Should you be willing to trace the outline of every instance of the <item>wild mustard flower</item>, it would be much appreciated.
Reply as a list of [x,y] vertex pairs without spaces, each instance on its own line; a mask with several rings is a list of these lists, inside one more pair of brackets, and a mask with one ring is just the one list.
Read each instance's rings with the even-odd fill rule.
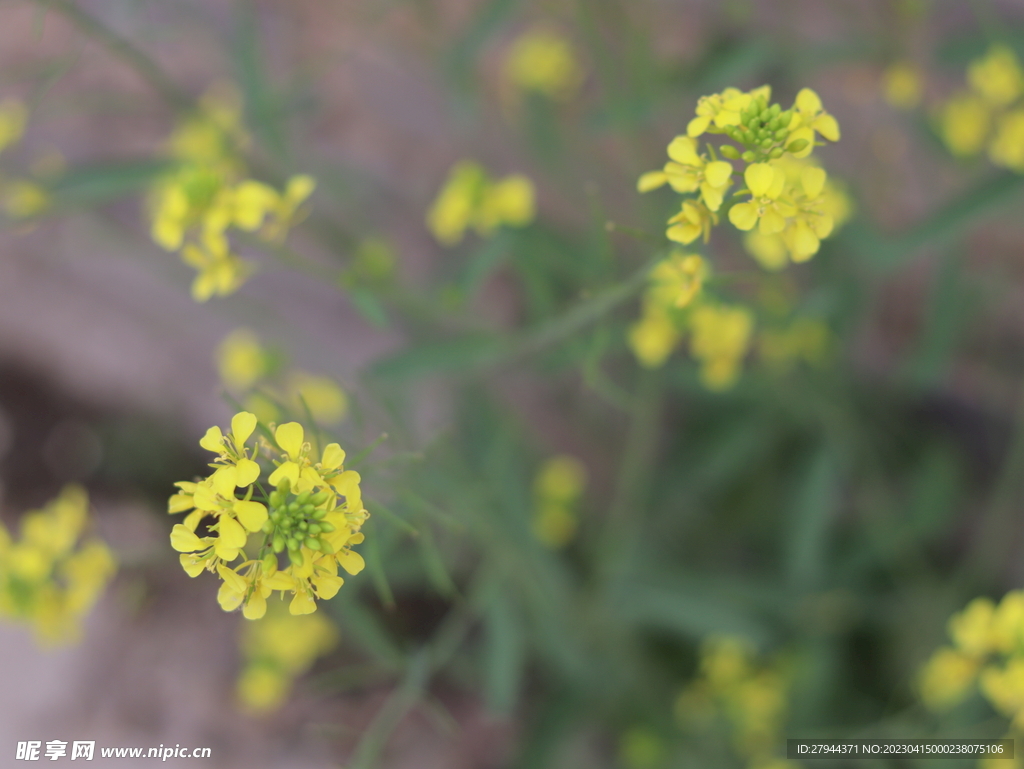
[[13,99],[6,99],[0,103],[0,152],[19,141],[24,132],[28,117],[28,111],[26,107],[21,101]]
[[543,544],[552,548],[560,548],[569,543],[575,535],[578,525],[577,516],[574,509],[586,486],[587,474],[585,466],[576,458],[566,455],[558,455],[546,461],[539,471],[534,484],[535,505],[532,526],[535,537]]
[[281,243],[291,226],[303,217],[302,205],[316,186],[311,176],[292,176],[281,193],[266,184],[244,177],[244,165],[238,151],[249,141],[240,123],[240,101],[230,93],[210,93],[203,97],[198,111],[184,119],[166,143],[165,151],[171,160],[171,170],[154,185],[149,200],[152,239],[165,250],[180,252],[182,259],[199,273],[192,286],[192,297],[201,303],[216,295],[227,295],[237,290],[253,271],[252,265],[232,252],[231,229],[254,233],[266,243]]
[[338,643],[338,631],[330,621],[317,614],[294,616],[277,607],[268,609],[266,617],[259,623],[247,623],[243,626],[241,644],[244,666],[237,684],[237,696],[244,709],[254,713],[266,713],[278,709],[286,700],[294,679],[308,670],[317,658],[332,650]]
[[[364,568],[363,558],[350,549],[364,540],[360,528],[369,515],[362,505],[358,473],[344,470],[345,453],[336,442],[328,445],[316,455],[300,424],[292,421],[275,427],[272,441],[263,435],[248,445],[258,427],[256,417],[248,411],[234,415],[228,435],[212,426],[200,442],[201,447],[216,454],[209,477],[176,484],[180,491],[168,500],[169,513],[189,512],[183,522],[173,527],[170,540],[186,573],[193,577],[205,570],[216,573],[223,581],[217,599],[226,612],[242,607],[245,618],[258,619],[266,612],[267,599],[274,590],[293,594],[289,609],[292,614],[307,614],[316,610],[315,598],[328,599],[334,596],[343,583],[338,566],[354,576]],[[248,543],[252,534],[258,538],[254,547]],[[287,556],[286,566],[279,561],[279,553]],[[277,468],[264,477],[271,464]],[[241,564],[228,566],[241,557]],[[275,489],[266,494],[266,484]],[[200,523],[207,529],[201,536]]]
[[746,307],[708,304],[702,304],[694,309],[690,317],[691,341],[690,345],[692,354],[701,363],[700,376],[702,382],[709,390],[720,391],[731,387],[738,377],[741,363],[749,348],[753,326],[753,315]]
[[513,42],[503,64],[503,78],[515,91],[540,93],[549,98],[562,99],[569,97],[578,89],[583,79],[583,69],[570,42],[557,31],[546,27],[536,27],[524,33]]
[[786,717],[788,681],[781,664],[758,660],[751,645],[741,638],[730,636],[716,636],[706,640],[701,648],[699,674],[678,696],[675,711],[677,719],[684,728],[706,730],[709,719],[723,719],[729,724],[734,748],[752,769],[761,769],[777,760],[774,753],[781,740],[781,733]]
[[439,243],[446,246],[453,246],[461,242],[467,229],[472,227],[482,237],[486,237],[500,226],[521,227],[530,223],[534,216],[534,189],[529,179],[521,175],[512,175],[493,182],[481,165],[471,161],[462,161],[454,166],[426,217],[426,224]]
[[699,297],[704,283],[708,276],[708,264],[698,255],[673,251],[668,257],[655,265],[650,274],[650,283],[644,295],[642,304],[643,310],[641,319],[630,328],[628,339],[629,345],[642,365],[649,368],[656,368],[663,364],[681,338],[683,325],[674,319],[676,312],[689,306]]
[[882,82],[882,93],[885,100],[892,107],[903,110],[911,110],[918,106],[921,100],[923,92],[923,83],[918,69],[908,62],[900,61],[892,64],[883,71]]
[[236,392],[247,390],[268,373],[268,354],[263,348],[257,335],[249,329],[240,328],[231,332],[218,346],[215,361],[221,379],[229,389]]
[[[668,145],[669,162],[659,171],[646,172],[638,180],[638,191],[646,192],[668,184],[678,193],[698,196],[682,200],[680,211],[668,221],[667,238],[686,245],[701,237],[707,242],[736,172],[732,162],[739,161],[745,164],[741,175],[747,186],[735,195],[750,195],[750,201],[736,202],[728,209],[729,221],[745,232],[757,226],[761,235],[783,234],[797,261],[808,258],[818,250],[818,243],[832,231],[829,218],[819,209],[827,177],[823,169],[808,161],[802,178],[793,175],[794,159],[807,158],[821,137],[830,141],[840,140],[839,122],[823,108],[820,98],[812,89],[801,89],[790,110],[769,102],[770,88],[765,86],[746,93],[733,88],[699,99],[696,117],[688,124],[686,136],[678,136]],[[738,144],[706,144],[707,152],[701,152],[698,138],[708,134],[724,135]]]
[[1024,727],[1024,610],[1024,590],[1008,592],[997,605],[987,598],[976,598],[962,611],[953,615],[948,622],[948,633],[953,645],[939,648],[920,670],[918,687],[923,703],[933,710],[943,710],[961,702],[977,685],[982,694],[997,711],[1011,720],[1011,725],[1018,730]]
[[109,548],[97,537],[83,537],[89,525],[88,499],[84,490],[77,486],[68,486],[52,501],[42,509],[26,513],[20,524],[20,538],[16,540],[0,524],[0,616],[30,623],[40,639],[49,643],[69,642],[78,637],[80,620],[91,610],[116,571],[116,562]]
[[347,395],[330,377],[318,376],[301,371],[294,371],[288,375],[288,390],[292,404],[297,413],[303,413],[307,408],[314,419],[319,423],[331,425],[341,421],[348,412],[349,404]]
[[1024,72],[1013,50],[1003,44],[993,44],[984,56],[972,62],[968,67],[967,78],[970,89],[956,94],[940,107],[938,114],[938,131],[952,154],[965,157],[974,155],[987,148],[991,163],[1024,174]]

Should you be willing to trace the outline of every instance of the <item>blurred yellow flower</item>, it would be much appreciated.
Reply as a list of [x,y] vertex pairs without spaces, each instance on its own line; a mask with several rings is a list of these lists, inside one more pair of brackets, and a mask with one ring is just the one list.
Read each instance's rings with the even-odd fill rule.
[[630,327],[628,334],[628,344],[641,365],[647,368],[657,368],[665,362],[682,336],[666,311],[651,311],[646,313]]
[[540,93],[550,98],[561,99],[571,96],[579,87],[583,79],[583,69],[572,46],[566,38],[555,30],[545,27],[536,27],[523,34],[513,42],[504,61],[503,70],[504,79],[515,89]]
[[975,94],[963,93],[947,101],[939,113],[939,127],[942,138],[952,153],[959,156],[967,156],[975,154],[983,148],[991,123],[991,110],[985,100]]
[[926,706],[934,710],[945,709],[961,701],[969,691],[975,680],[979,669],[979,662],[970,656],[944,646],[933,655],[922,669],[918,681],[918,686],[922,700]]
[[308,670],[317,658],[331,651],[338,644],[338,633],[333,624],[318,614],[292,615],[282,610],[274,609],[266,614],[261,622],[245,623],[242,629],[241,649],[245,663],[237,685],[237,696],[244,709],[254,713],[265,713],[278,709],[286,700],[295,678]]
[[534,189],[530,180],[521,175],[514,175],[492,182],[483,167],[473,161],[461,161],[452,168],[447,179],[427,215],[425,224],[440,244],[451,247],[461,242],[467,229],[473,227],[480,236],[487,236],[500,226],[522,227],[530,223],[534,215]]
[[13,99],[6,99],[0,103],[0,152],[19,141],[23,135],[28,115],[27,109],[21,101]]
[[973,90],[995,107],[1005,107],[1017,99],[1024,91],[1024,74],[1013,50],[1003,44],[994,44],[989,49],[985,56],[972,62],[968,67],[967,78]]
[[258,336],[249,329],[240,328],[231,332],[221,343],[217,349],[215,360],[221,379],[228,388],[237,392],[247,390],[267,373],[267,355],[260,344]]
[[989,145],[989,157],[994,164],[1008,168],[1019,173],[1024,173],[1024,107],[1006,113],[999,118],[997,123],[994,137]]
[[923,84],[919,70],[913,65],[908,62],[896,62],[887,67],[882,76],[882,91],[885,101],[892,107],[903,110],[912,110],[920,104],[923,92]]
[[695,308],[690,317],[689,323],[692,335],[690,345],[692,354],[701,362],[700,377],[702,382],[709,390],[720,391],[732,387],[739,375],[740,365],[748,349],[753,328],[753,316],[745,307],[704,304]]
[[543,544],[552,548],[564,547],[575,535],[578,523],[574,507],[586,486],[587,474],[585,466],[576,458],[568,455],[558,455],[547,460],[538,472],[534,484],[535,505],[532,526],[535,537]]
[[304,412],[304,406],[308,408],[313,418],[318,422],[326,424],[335,424],[346,416],[349,406],[348,397],[333,379],[300,371],[296,371],[289,375],[288,390],[299,414]]

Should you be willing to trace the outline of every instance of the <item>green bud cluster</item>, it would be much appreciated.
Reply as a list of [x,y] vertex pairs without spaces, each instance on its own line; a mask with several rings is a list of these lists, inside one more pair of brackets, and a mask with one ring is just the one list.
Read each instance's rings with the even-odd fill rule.
[[275,554],[286,550],[291,563],[297,567],[302,565],[304,560],[301,550],[303,546],[311,550],[332,553],[333,549],[324,535],[334,531],[335,527],[324,519],[328,511],[322,507],[331,497],[331,492],[323,491],[316,494],[306,491],[296,495],[292,495],[288,479],[284,479],[277,489],[269,495],[269,517],[262,527]]
[[794,113],[790,110],[783,111],[780,104],[776,103],[769,106],[763,97],[759,97],[740,113],[741,125],[725,127],[724,131],[732,139],[745,147],[743,151],[730,145],[721,146],[721,154],[730,159],[741,159],[747,163],[762,162],[766,160],[779,158],[786,152],[798,152],[806,147],[806,140],[801,139],[787,145],[789,126]]

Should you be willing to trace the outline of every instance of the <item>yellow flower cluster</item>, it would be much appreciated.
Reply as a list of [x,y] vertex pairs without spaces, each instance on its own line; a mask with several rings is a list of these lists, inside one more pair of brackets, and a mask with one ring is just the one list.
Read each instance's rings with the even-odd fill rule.
[[108,547],[98,537],[82,538],[89,522],[87,494],[79,486],[69,486],[43,509],[29,512],[21,519],[21,539],[13,540],[7,529],[0,525],[0,616],[29,622],[40,639],[51,643],[72,641],[78,636],[80,619],[90,611],[116,571],[116,562]]
[[[263,422],[279,421],[281,414],[279,404],[296,413],[303,414],[307,412],[320,424],[334,424],[342,420],[348,412],[348,396],[332,379],[298,370],[290,370],[283,377],[283,384],[279,387],[265,380],[273,374],[278,366],[276,356],[264,349],[257,335],[249,329],[239,328],[229,334],[218,347],[215,362],[223,383],[233,393],[245,396],[242,403]],[[255,385],[260,385],[259,391],[254,391]]]
[[278,709],[287,698],[294,679],[308,670],[316,659],[334,648],[338,641],[338,632],[332,623],[318,614],[293,616],[279,608],[271,608],[262,622],[246,623],[242,629],[241,649],[245,663],[237,684],[237,696],[244,708],[254,713],[265,713]]
[[288,231],[303,215],[301,207],[315,187],[315,180],[306,174],[290,178],[282,192],[254,179],[246,178],[237,150],[248,140],[240,124],[240,109],[236,96],[212,93],[202,99],[199,110],[180,125],[168,140],[167,151],[172,161],[172,169],[157,182],[150,194],[151,235],[154,241],[168,251],[179,252],[184,262],[198,271],[191,288],[192,297],[201,303],[212,296],[232,294],[252,272],[252,265],[233,252],[229,237],[231,228],[253,233],[266,243],[282,242]]
[[818,319],[800,317],[781,328],[766,329],[758,335],[758,353],[760,360],[777,369],[787,370],[800,360],[812,365],[819,365],[825,360],[832,342],[832,336],[828,327]]
[[521,227],[530,223],[534,216],[534,189],[530,180],[522,175],[510,175],[496,181],[491,180],[481,165],[471,161],[461,161],[452,168],[445,184],[439,193],[426,217],[426,225],[440,244],[451,247],[461,242],[467,229],[471,227],[482,237],[486,237],[500,226]]
[[[251,447],[247,445],[257,428],[257,418],[249,411],[234,415],[228,436],[217,426],[209,428],[199,445],[217,455],[210,476],[193,482],[177,482],[179,492],[169,498],[169,513],[189,512],[184,521],[172,527],[171,546],[180,553],[182,568],[193,578],[205,569],[215,573],[223,580],[217,599],[226,612],[242,606],[244,617],[255,620],[266,614],[268,596],[275,590],[294,594],[289,609],[292,614],[307,614],[316,610],[315,598],[330,599],[343,585],[338,566],[354,576],[364,568],[364,560],[350,548],[365,539],[359,529],[369,516],[361,501],[359,473],[343,470],[345,453],[337,443],[328,444],[319,455],[315,454],[300,424],[292,421],[275,427],[272,440],[261,434]],[[265,466],[277,466],[262,480]],[[287,565],[279,563],[279,554],[287,554]],[[250,535],[257,535],[254,547],[249,545]],[[264,482],[275,489],[266,494]],[[239,565],[227,565],[241,557]]]
[[650,276],[650,283],[643,297],[641,318],[629,329],[629,344],[640,363],[649,369],[661,366],[685,333],[689,330],[691,354],[701,363],[700,374],[702,383],[709,389],[717,391],[730,387],[738,377],[740,365],[748,350],[754,323],[753,314],[745,307],[720,303],[704,295],[703,286],[710,269],[701,257],[676,251],[654,266]]
[[[669,162],[659,171],[644,173],[638,181],[638,191],[647,192],[667,184],[680,194],[696,196],[684,199],[679,212],[668,221],[667,238],[686,245],[702,236],[706,243],[722,208],[736,172],[733,161],[745,163],[742,177],[746,186],[735,193],[728,209],[730,223],[747,232],[756,227],[763,236],[779,235],[795,261],[804,261],[818,252],[820,240],[831,234],[834,219],[825,206],[826,171],[810,162],[794,162],[809,157],[818,136],[837,142],[841,134],[836,119],[824,110],[817,94],[807,87],[799,92],[792,107],[784,111],[778,103],[770,104],[770,86],[763,86],[748,93],[733,88],[699,99],[695,118],[689,122],[686,135],[676,137],[668,146]],[[739,145],[706,143],[707,153],[701,153],[699,138],[706,134],[722,135]],[[738,202],[735,197],[749,195],[749,200]]]
[[506,56],[503,67],[504,80],[517,91],[539,93],[554,99],[566,98],[577,90],[583,79],[583,70],[572,46],[567,39],[555,30],[545,27],[536,27],[524,33],[513,42]]
[[576,458],[566,455],[559,455],[545,461],[535,479],[534,488],[535,505],[532,526],[535,537],[543,544],[552,548],[561,548],[572,540],[577,530],[578,522],[574,508],[587,485],[587,472],[585,466]]
[[781,761],[774,754],[782,740],[781,731],[785,722],[787,706],[787,681],[778,664],[759,664],[750,645],[740,638],[729,636],[708,638],[701,651],[699,676],[682,691],[676,702],[675,711],[677,721],[685,728],[700,728],[716,718],[724,718],[729,724],[735,748],[752,769],[768,769]]
[[952,616],[948,624],[948,632],[953,645],[939,648],[923,667],[919,679],[919,689],[922,700],[930,708],[937,710],[948,708],[963,700],[977,683],[983,695],[997,711],[1011,720],[1011,726],[1017,730],[1024,729],[1024,591],[1016,590],[1006,594],[998,605],[983,597],[974,599],[964,610]]
[[923,85],[921,76],[917,68],[909,62],[902,61],[891,64],[884,72],[882,79],[882,93],[886,102],[895,108],[903,110],[914,109],[920,103],[923,93]]
[[984,57],[971,62],[967,72],[967,78],[970,88],[955,95],[941,107],[938,117],[940,134],[951,152],[959,156],[972,156],[986,148],[991,163],[1024,174],[1024,72],[1013,50],[1003,44],[993,44]]
[[[0,199],[7,215],[13,219],[26,219],[42,212],[51,202],[46,190],[38,182],[23,178],[2,178],[0,182]],[[0,103],[0,152],[18,143],[22,138],[28,118],[28,110],[22,102],[14,99],[7,99]]]

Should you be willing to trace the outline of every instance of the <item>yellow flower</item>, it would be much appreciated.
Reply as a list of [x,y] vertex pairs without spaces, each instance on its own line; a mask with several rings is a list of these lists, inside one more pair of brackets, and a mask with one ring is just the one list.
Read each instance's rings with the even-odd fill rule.
[[691,243],[699,237],[703,236],[704,243],[709,240],[711,227],[718,223],[718,216],[709,210],[704,203],[687,200],[682,203],[680,212],[668,220],[669,227],[666,234],[669,239],[686,245]]
[[988,150],[990,159],[994,164],[1008,168],[1019,173],[1024,173],[1024,108],[1019,108],[1002,115],[997,122],[995,135],[990,144]]
[[269,712],[278,708],[285,701],[295,678],[308,670],[316,659],[332,650],[338,642],[338,632],[329,621],[318,615],[294,616],[279,610],[273,610],[260,622],[246,624],[243,629],[241,648],[245,664],[237,686],[238,699],[247,710],[257,713]]
[[737,126],[741,124],[741,113],[749,107],[754,100],[759,99],[766,101],[770,100],[771,88],[766,85],[747,93],[742,92],[735,88],[726,88],[722,93],[701,97],[696,108],[696,117],[687,125],[687,135],[694,138],[709,130],[719,132],[727,126]]
[[505,59],[503,70],[505,80],[520,91],[535,91],[551,98],[564,98],[571,95],[583,81],[583,72],[575,52],[569,42],[557,32],[549,28],[539,27],[526,32],[514,41]]
[[22,102],[12,99],[7,99],[0,103],[0,152],[19,141],[23,135],[28,115],[26,107]]
[[558,455],[546,461],[535,478],[534,487],[535,502],[532,529],[535,536],[542,544],[552,548],[564,547],[574,537],[578,524],[573,507],[585,488],[587,480],[586,468],[578,459],[567,455]]
[[318,376],[299,371],[290,374],[288,388],[300,414],[306,407],[316,421],[327,424],[334,424],[344,418],[348,411],[348,396],[331,378]]
[[0,524],[0,615],[30,623],[41,640],[48,643],[70,642],[78,636],[80,620],[94,605],[116,571],[116,562],[109,548],[97,538],[82,539],[82,535],[88,524],[88,498],[81,487],[69,486],[42,509],[26,513],[21,522],[21,537],[15,541]]
[[974,683],[979,669],[979,663],[973,658],[948,647],[944,647],[935,652],[923,668],[919,676],[918,686],[923,703],[932,710],[944,710],[963,700]]
[[228,388],[237,391],[247,390],[267,373],[267,356],[260,344],[258,336],[249,329],[239,328],[229,334],[218,347],[216,355],[216,363],[222,380]]
[[638,321],[631,326],[628,335],[628,343],[641,365],[647,368],[658,368],[665,362],[682,336],[666,312],[648,312]]
[[5,211],[13,219],[23,219],[36,216],[47,208],[49,204],[49,196],[45,189],[35,182],[24,180],[16,180],[5,185],[3,192],[3,203]]
[[461,241],[467,229],[472,226],[482,236],[488,235],[500,225],[520,227],[532,222],[534,214],[534,192],[532,183],[525,176],[513,175],[492,183],[479,163],[464,160],[454,166],[426,217],[426,224],[440,244],[453,247]]
[[786,174],[767,163],[756,163],[748,166],[743,175],[752,198],[749,202],[735,204],[729,211],[729,220],[740,230],[751,230],[755,225],[759,225],[759,231],[766,235],[781,233],[786,227],[786,217],[795,215],[796,211],[792,205],[779,199],[784,189],[786,181]]
[[1024,74],[1013,50],[1003,44],[993,44],[983,58],[974,61],[968,66],[967,79],[972,88],[990,104],[997,107],[1005,107],[1017,99],[1024,91]]
[[1024,590],[1015,590],[1006,594],[1000,602],[993,616],[991,628],[992,644],[997,651],[1008,654],[1024,651]]
[[1009,660],[1003,668],[988,666],[980,673],[979,682],[982,693],[1000,713],[1012,719],[1012,726],[1017,729],[1024,727],[1024,658],[1014,657]]
[[682,308],[691,304],[700,293],[708,272],[707,264],[700,256],[693,254],[688,255],[675,250],[666,258],[656,264],[650,274],[651,285],[645,296],[645,304],[652,303],[664,307]]
[[918,106],[922,98],[923,86],[920,74],[917,68],[908,62],[897,62],[887,67],[883,74],[882,90],[885,100],[890,106],[904,110],[911,110]]
[[229,295],[238,289],[252,272],[251,264],[229,252],[217,253],[188,242],[182,249],[181,256],[184,262],[199,271],[191,286],[191,297],[198,302],[204,302],[215,295]]
[[991,109],[985,99],[970,93],[963,93],[950,99],[942,108],[939,114],[939,130],[944,142],[953,154],[960,156],[969,156],[978,153],[984,145],[991,123]]
[[789,126],[790,133],[789,140],[791,142],[801,139],[808,139],[808,145],[805,149],[792,153],[796,158],[806,157],[811,151],[815,132],[830,141],[835,142],[840,140],[840,128],[835,118],[824,110],[820,98],[814,90],[804,87],[797,95],[794,106],[794,114]]
[[710,211],[716,211],[720,208],[724,194],[731,184],[732,166],[726,161],[708,162],[706,158],[698,154],[696,140],[688,136],[677,136],[669,145],[667,151],[671,160],[666,164],[661,172],[648,172],[641,176],[638,182],[638,191],[643,192],[655,189],[667,183],[677,192],[686,193],[700,190],[702,199]]
[[718,306],[707,304],[694,308],[689,320],[691,332],[691,352],[701,363],[700,375],[702,382],[709,390],[720,391],[732,386],[738,377],[740,364],[747,351],[753,327],[753,318],[748,309],[738,306]]
[[993,650],[993,622],[996,608],[989,598],[980,597],[971,601],[963,611],[953,615],[948,622],[948,632],[955,645],[961,652],[976,658],[983,656]]

